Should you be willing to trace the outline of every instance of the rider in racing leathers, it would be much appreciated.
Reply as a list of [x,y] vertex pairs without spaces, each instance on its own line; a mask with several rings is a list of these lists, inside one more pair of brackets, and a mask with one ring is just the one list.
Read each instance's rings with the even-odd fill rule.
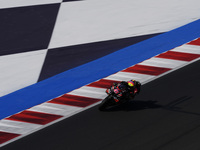
[[139,94],[140,90],[141,84],[139,81],[133,80],[129,80],[131,81],[123,81],[117,84],[118,83],[114,83],[114,86],[118,87],[119,90],[120,88],[122,95],[122,97],[120,98],[123,102],[124,99],[126,101],[128,99],[133,99],[136,94]]

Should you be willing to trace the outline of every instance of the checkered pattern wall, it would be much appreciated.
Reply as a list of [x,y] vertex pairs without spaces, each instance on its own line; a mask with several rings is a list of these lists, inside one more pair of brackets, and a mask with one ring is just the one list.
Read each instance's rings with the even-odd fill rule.
[[[119,45],[119,40],[113,40],[109,42],[98,42],[94,44],[80,44],[77,46],[59,45],[59,41],[54,40],[50,41],[52,36],[56,22],[59,13],[60,16],[64,15],[66,9],[65,6],[72,5],[77,2],[74,0],[45,0],[41,1],[37,0],[32,1],[22,0],[20,1],[7,1],[1,2],[0,9],[0,17],[1,21],[0,28],[0,83],[0,96],[2,96],[45,79],[62,72],[82,64],[93,60],[115,51],[119,49],[139,41],[133,38],[127,38],[122,40],[124,44]],[[154,36],[152,35],[149,36],[141,37],[141,40]],[[90,54],[95,48],[95,53]],[[58,27],[60,20],[58,20]],[[58,30],[59,28],[59,27],[55,29]]]
[[[33,84],[80,65],[91,61],[128,46],[141,41],[183,25],[196,19],[198,15],[198,8],[193,2],[187,5],[193,5],[193,11],[188,15],[183,14],[188,10],[182,10],[180,5],[179,16],[177,13],[177,18],[169,13],[165,12],[162,8],[163,4],[157,0],[148,4],[150,7],[144,10],[149,13],[143,13],[141,7],[145,0],[136,1],[128,0],[126,1],[88,0],[10,0],[2,0],[0,3],[0,87],[0,97]],[[173,13],[173,3],[169,2],[168,6]]]

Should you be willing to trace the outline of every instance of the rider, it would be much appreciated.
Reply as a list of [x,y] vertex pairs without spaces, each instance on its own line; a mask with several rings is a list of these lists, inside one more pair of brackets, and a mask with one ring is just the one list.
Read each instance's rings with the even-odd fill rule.
[[134,98],[134,97],[137,93],[138,95],[140,91],[141,83],[139,81],[133,80],[129,80],[131,81],[123,81],[119,83],[118,84],[114,83],[114,86],[118,87],[122,92],[123,93],[123,97],[127,99],[128,98]]
[[127,82],[129,91],[131,97],[134,97],[135,95],[140,93],[140,91],[141,83],[139,81],[133,80],[131,80]]

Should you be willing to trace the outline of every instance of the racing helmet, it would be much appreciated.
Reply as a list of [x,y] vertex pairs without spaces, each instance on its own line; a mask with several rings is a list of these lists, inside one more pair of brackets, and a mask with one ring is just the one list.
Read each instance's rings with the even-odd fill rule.
[[128,86],[133,87],[134,85],[134,80],[131,80],[127,82],[128,84]]

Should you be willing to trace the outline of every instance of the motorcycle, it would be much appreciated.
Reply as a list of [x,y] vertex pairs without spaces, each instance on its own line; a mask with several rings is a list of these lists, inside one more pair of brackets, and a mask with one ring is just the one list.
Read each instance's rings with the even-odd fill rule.
[[141,85],[138,81],[138,84],[137,84],[135,89],[134,89],[133,93],[130,93],[127,89],[127,88],[123,86],[118,86],[115,82],[110,88],[106,89],[107,97],[103,100],[102,101],[99,106],[99,110],[102,111],[104,111],[112,108],[123,104],[124,103],[128,102],[130,98],[130,94],[132,98],[133,99],[135,95],[139,93],[140,87]]

